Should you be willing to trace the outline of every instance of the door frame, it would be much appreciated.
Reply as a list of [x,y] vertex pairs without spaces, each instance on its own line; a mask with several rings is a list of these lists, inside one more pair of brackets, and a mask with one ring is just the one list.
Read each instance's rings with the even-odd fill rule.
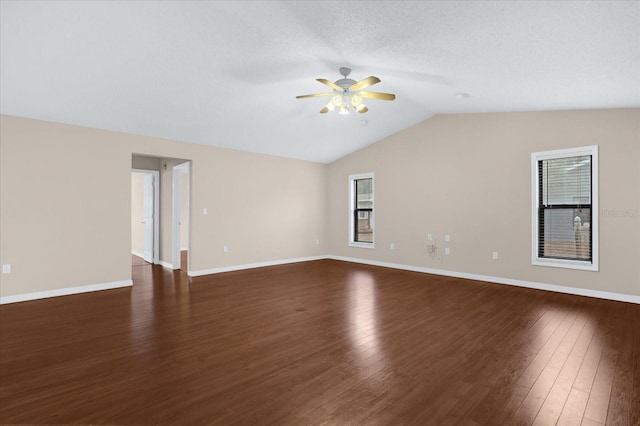
[[131,173],[140,173],[154,176],[153,177],[154,185],[153,195],[154,193],[153,210],[153,256],[152,256],[154,265],[159,263],[159,243],[160,223],[159,216],[160,206],[159,202],[160,198],[160,174],[158,170],[136,169],[131,169]]
[[[173,215],[172,228],[172,263],[173,269],[181,269],[181,263],[181,205],[182,197],[186,197],[187,207],[187,268],[190,268],[190,247],[191,243],[190,226],[191,199],[190,195],[191,189],[191,161],[189,160],[172,167],[172,211]],[[186,171],[186,178],[188,179],[187,190],[187,194],[181,194],[182,171]]]

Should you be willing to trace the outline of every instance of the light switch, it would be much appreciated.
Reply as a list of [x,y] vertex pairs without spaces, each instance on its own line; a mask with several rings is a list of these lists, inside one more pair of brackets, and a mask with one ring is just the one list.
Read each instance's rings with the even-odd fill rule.
[[11,273],[11,264],[3,264],[2,267],[2,272],[3,274],[7,274]]
[[204,215],[208,215],[208,210],[205,206],[205,208],[203,208],[202,213]]
[[446,242],[450,242],[451,240],[450,235],[448,234],[445,235],[445,240]]

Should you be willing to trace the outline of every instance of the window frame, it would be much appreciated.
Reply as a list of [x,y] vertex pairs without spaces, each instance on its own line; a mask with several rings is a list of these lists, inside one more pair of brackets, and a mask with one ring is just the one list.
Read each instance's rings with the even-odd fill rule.
[[[531,204],[532,224],[532,265],[591,271],[599,271],[599,218],[598,183],[599,179],[598,160],[598,145],[531,153],[531,190],[532,200]],[[572,157],[591,156],[591,220],[590,224],[591,238],[591,261],[585,260],[579,260],[561,259],[539,256],[540,243],[540,214],[539,205],[540,201],[539,172],[539,161]]]
[[[363,173],[359,174],[349,175],[349,226],[348,230],[349,234],[348,241],[348,245],[354,247],[373,249],[375,248],[375,184],[374,173]],[[372,205],[371,209],[364,209],[371,212],[371,225],[373,230],[372,241],[370,242],[355,241],[355,228],[356,224],[355,217],[362,209],[356,209],[356,186],[355,184],[357,180],[362,180],[365,179],[371,179],[371,201]]]

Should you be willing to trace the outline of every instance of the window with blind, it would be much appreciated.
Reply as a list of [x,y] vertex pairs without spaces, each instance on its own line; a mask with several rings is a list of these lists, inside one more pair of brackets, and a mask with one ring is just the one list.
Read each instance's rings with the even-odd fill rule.
[[353,246],[369,248],[374,248],[374,230],[373,173],[362,174],[349,176],[350,196],[349,244]]
[[597,169],[597,146],[536,153],[532,154],[533,232],[532,264],[598,271],[598,248],[597,239],[598,233],[597,184],[598,180]]

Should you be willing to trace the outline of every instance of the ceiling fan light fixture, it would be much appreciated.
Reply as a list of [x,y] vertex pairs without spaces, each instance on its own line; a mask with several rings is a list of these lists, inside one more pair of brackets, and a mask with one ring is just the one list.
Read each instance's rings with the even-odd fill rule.
[[368,108],[363,104],[362,99],[358,94],[353,94],[351,98],[351,103],[358,113],[364,113],[368,111]]
[[359,113],[366,113],[368,108],[363,102],[363,98],[392,101],[396,98],[394,94],[365,91],[363,89],[373,85],[379,83],[380,79],[374,76],[370,76],[360,81],[356,81],[348,78],[352,69],[345,67],[341,67],[340,72],[344,78],[334,82],[321,78],[315,79],[319,82],[333,89],[334,93],[322,93],[296,96],[297,99],[325,96],[331,96],[330,101],[324,106],[320,112],[324,114],[337,108],[340,115],[348,115],[350,111],[351,106]]

